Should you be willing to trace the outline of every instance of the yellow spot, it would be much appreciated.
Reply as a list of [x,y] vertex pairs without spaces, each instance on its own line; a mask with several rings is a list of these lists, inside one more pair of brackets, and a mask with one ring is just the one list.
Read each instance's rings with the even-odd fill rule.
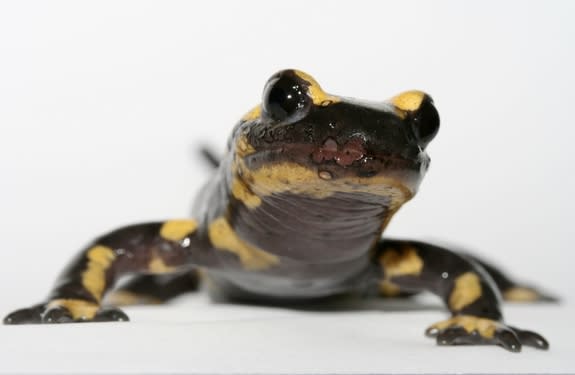
[[308,94],[311,98],[314,104],[320,106],[326,106],[335,103],[340,102],[342,98],[324,92],[316,80],[312,77],[306,73],[298,70],[294,70],[295,75],[305,81],[309,84],[308,90]]
[[420,106],[425,96],[425,92],[414,90],[408,91],[396,96],[391,99],[393,105],[402,111],[416,111]]
[[439,330],[443,330],[447,328],[460,327],[464,329],[468,333],[476,332],[484,338],[489,339],[493,338],[497,329],[502,327],[501,323],[489,319],[466,315],[458,315],[447,320],[436,323],[429,327]]
[[56,299],[49,302],[47,306],[48,309],[62,307],[69,311],[71,315],[74,320],[92,320],[96,314],[99,309],[99,305],[95,303],[82,300],[78,299]]
[[530,288],[524,287],[512,287],[502,292],[504,300],[514,302],[530,302],[535,301],[539,299],[539,294],[534,290]]
[[387,280],[383,280],[383,281],[379,283],[379,288],[380,294],[386,297],[393,297],[398,296],[401,292],[400,287],[395,284]]
[[460,310],[476,301],[482,294],[482,290],[479,276],[473,272],[467,272],[455,278],[454,288],[449,298],[449,306],[452,311],[460,311]]
[[231,188],[232,196],[238,200],[244,203],[245,206],[252,209],[258,207],[261,203],[261,198],[254,194],[244,180],[240,177],[240,173],[238,169],[239,162],[234,162],[232,166],[232,172],[233,178],[231,184]]
[[196,220],[186,219],[184,220],[174,220],[166,221],[162,226],[160,230],[160,236],[165,239],[172,241],[179,241],[183,239],[190,234],[194,232],[197,228],[198,224]]
[[149,263],[148,264],[148,270],[153,273],[159,274],[163,273],[167,273],[174,272],[177,268],[166,265],[163,259],[156,254],[154,252]]
[[381,257],[380,262],[384,270],[386,280],[390,280],[394,277],[401,276],[416,276],[420,274],[423,268],[424,263],[417,253],[416,249],[410,246],[405,246],[399,251],[392,248],[386,249]]
[[261,115],[261,106],[259,105],[255,107],[243,116],[241,120],[244,121],[252,121],[259,118]]
[[236,143],[236,154],[240,157],[244,157],[248,155],[252,154],[256,152],[255,148],[249,143],[245,134],[242,134],[238,139]]
[[87,268],[82,274],[82,286],[98,301],[100,301],[105,290],[106,276],[106,272],[116,257],[114,251],[108,247],[100,245],[96,245],[88,250],[86,254],[88,261]]
[[122,290],[112,292],[105,297],[105,304],[115,306],[145,305],[160,304],[163,302],[156,297],[134,293]]
[[[245,183],[244,181],[239,178],[237,171],[237,163],[234,163],[233,168],[233,179],[231,189],[232,195],[237,199],[245,204],[248,208],[255,208],[261,204],[261,199],[254,194]],[[236,154],[237,158],[242,158],[256,152],[253,146],[248,141],[245,135],[242,134],[236,143]]]
[[240,179],[236,177],[232,182],[232,195],[237,199],[245,204],[249,208],[254,208],[258,207],[261,203],[261,199],[250,191],[247,185]]
[[[394,212],[413,196],[413,192],[406,187],[397,180],[389,177],[380,176],[366,177],[345,177],[328,180],[320,178],[318,172],[292,162],[285,162],[269,165],[264,165],[255,170],[251,170],[245,166],[242,159],[238,158],[233,166],[234,178],[238,179],[248,187],[250,193],[260,198],[284,192],[288,192],[321,199],[329,197],[338,192],[347,193],[368,193],[389,198],[389,211]],[[238,196],[242,196],[245,191],[237,192]],[[242,187],[235,187],[239,190]],[[253,197],[254,202],[258,201]]]
[[249,244],[240,239],[225,218],[221,217],[214,220],[210,225],[208,229],[208,235],[214,247],[226,251],[232,252],[238,256],[242,264],[246,269],[259,270],[267,268],[279,263],[278,257]]

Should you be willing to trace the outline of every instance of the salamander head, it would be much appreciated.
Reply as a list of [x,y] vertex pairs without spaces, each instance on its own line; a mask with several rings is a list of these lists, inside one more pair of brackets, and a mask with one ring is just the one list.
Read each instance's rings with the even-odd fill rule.
[[234,168],[242,183],[252,192],[258,196],[275,194],[287,191],[314,197],[325,197],[338,192],[347,193],[367,193],[390,198],[397,207],[414,195],[431,161],[425,152],[425,148],[439,130],[439,116],[430,96],[420,91],[408,91],[383,102],[369,102],[327,94],[312,77],[305,73],[295,70],[284,70],[273,75],[265,85],[262,103],[245,115],[233,132],[231,146],[234,157]]

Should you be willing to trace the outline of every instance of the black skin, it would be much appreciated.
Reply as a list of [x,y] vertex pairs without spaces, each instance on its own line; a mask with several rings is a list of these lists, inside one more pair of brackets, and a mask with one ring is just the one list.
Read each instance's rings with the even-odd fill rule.
[[[197,269],[213,281],[220,292],[241,300],[293,303],[319,299],[334,295],[378,291],[383,295],[408,295],[421,291],[430,291],[445,301],[453,319],[432,326],[426,333],[442,345],[463,344],[497,344],[511,351],[519,351],[523,344],[547,350],[548,342],[536,333],[515,328],[504,323],[500,306],[500,293],[521,287],[493,266],[451,250],[425,243],[381,238],[385,227],[398,208],[415,194],[430,162],[424,149],[439,130],[439,116],[430,96],[420,92],[407,92],[387,102],[367,103],[326,94],[312,78],[300,71],[286,70],[273,75],[264,88],[262,104],[245,116],[234,129],[225,155],[221,160],[205,149],[203,154],[217,170],[196,199],[192,220],[139,224],[121,228],[97,238],[65,269],[48,298],[42,303],[10,313],[3,321],[7,324],[129,320],[121,310],[105,303],[163,302],[198,286]],[[132,274],[137,276],[111,293],[119,277]],[[529,289],[533,300],[549,299],[534,289]]]

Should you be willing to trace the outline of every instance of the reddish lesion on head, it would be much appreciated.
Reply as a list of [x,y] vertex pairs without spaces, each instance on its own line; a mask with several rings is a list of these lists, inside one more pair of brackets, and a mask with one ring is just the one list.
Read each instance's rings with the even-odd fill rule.
[[334,160],[340,166],[345,167],[350,165],[364,157],[366,153],[364,140],[360,138],[356,137],[350,139],[340,146],[331,136],[325,140],[323,144],[312,153],[312,160],[317,163]]

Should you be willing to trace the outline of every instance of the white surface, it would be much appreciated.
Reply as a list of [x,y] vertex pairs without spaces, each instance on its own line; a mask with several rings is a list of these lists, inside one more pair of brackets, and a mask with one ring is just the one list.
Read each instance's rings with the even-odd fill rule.
[[[428,148],[433,163],[417,197],[400,211],[389,227],[389,235],[424,239],[431,238],[463,245],[513,270],[514,274],[544,287],[570,301],[575,297],[571,227],[575,221],[574,125],[575,79],[575,2],[486,1],[470,2],[336,2],[332,1],[248,2],[154,2],[146,1],[50,2],[6,1],[0,3],[0,253],[3,312],[38,301],[75,251],[94,236],[125,223],[186,216],[194,193],[207,176],[207,169],[195,158],[192,147],[204,141],[222,149],[231,127],[242,114],[258,102],[265,80],[278,69],[295,66],[314,75],[328,92],[379,101],[411,88],[424,89],[433,95],[442,117],[441,131]],[[97,333],[108,329],[88,326],[80,328],[26,327],[1,331],[0,344],[13,345],[6,337],[21,337],[43,360],[22,363],[40,368],[44,361],[56,361],[49,353],[72,344],[78,349],[101,342],[95,352],[107,351],[101,341],[71,340],[78,332]],[[537,362],[541,358],[549,360],[568,348],[568,335],[559,327],[570,327],[569,310],[543,310],[537,321],[525,318],[526,325],[550,324],[555,331],[553,352],[513,356],[491,349],[457,349],[456,353],[482,357],[481,365],[497,367],[502,360]],[[180,361],[186,361],[204,347],[178,325],[142,323],[117,329],[149,337],[151,342],[170,342],[171,336],[180,334],[188,346]],[[331,340],[338,349],[316,348],[305,354],[334,365],[343,362],[358,370],[365,363],[336,351],[354,349]],[[421,352],[440,354],[471,371],[475,362],[432,347],[419,336],[427,317],[423,315],[409,331],[422,343]],[[283,347],[283,331],[270,329],[277,337],[234,336],[242,345],[239,353],[274,342]],[[383,331],[374,331],[366,326],[363,332],[377,336],[377,343],[407,340]],[[414,352],[388,347],[382,355],[390,362]],[[172,354],[162,352],[143,358],[160,368]],[[290,359],[281,362],[277,352],[269,366],[298,365]],[[426,364],[413,356],[408,363],[413,366]],[[113,329],[105,336],[120,340]],[[107,362],[92,362],[102,371]],[[119,345],[116,355],[121,358],[124,352]]]
[[575,369],[573,354],[574,326],[565,323],[572,320],[574,308],[551,306],[515,306],[506,308],[508,320],[521,327],[536,329],[550,340],[552,348],[546,352],[525,347],[519,355],[496,347],[437,347],[433,340],[424,337],[423,332],[428,325],[446,317],[444,313],[431,309],[420,311],[400,311],[404,309],[413,309],[414,305],[389,301],[361,311],[325,311],[307,312],[283,309],[229,305],[210,305],[200,296],[181,301],[177,306],[157,307],[142,307],[127,309],[132,319],[131,323],[48,326],[0,326],[1,373],[108,373],[202,373],[337,374],[422,373],[573,373]]

